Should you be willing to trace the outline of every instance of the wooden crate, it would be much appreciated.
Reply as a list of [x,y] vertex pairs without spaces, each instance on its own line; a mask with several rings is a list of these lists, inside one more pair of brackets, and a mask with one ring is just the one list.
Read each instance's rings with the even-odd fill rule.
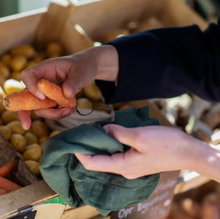
[[[64,46],[66,54],[72,54],[93,46],[93,41],[103,41],[103,37],[106,33],[116,29],[124,29],[131,23],[139,23],[138,28],[134,28],[134,31],[138,31],[157,27],[182,26],[197,23],[203,31],[207,27],[207,23],[182,2],[178,0],[120,0],[122,1],[111,0],[107,1],[100,1],[82,5],[76,7],[71,4],[65,7],[52,3],[47,10],[41,9],[36,11],[8,17],[0,19],[0,26],[1,30],[0,37],[0,55],[6,52],[11,48],[17,45],[25,43],[32,44],[38,48],[43,48],[50,40],[58,40]],[[44,202],[58,196],[46,183],[42,180],[0,197],[0,218],[5,218],[9,216],[16,215],[19,209],[25,206],[33,206],[33,210],[37,210],[36,219],[46,218],[48,219],[69,218],[85,219],[100,216],[94,208],[87,206],[75,209],[62,205],[38,205]],[[162,125],[171,125],[165,118],[150,102],[144,101],[137,101],[130,103],[135,107],[140,107],[149,104],[151,117],[155,117],[159,119]],[[79,32],[80,26],[87,32]]]

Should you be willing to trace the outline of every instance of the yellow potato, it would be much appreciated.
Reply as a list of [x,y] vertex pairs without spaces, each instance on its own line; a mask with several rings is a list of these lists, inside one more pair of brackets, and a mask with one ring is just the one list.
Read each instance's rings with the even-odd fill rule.
[[12,56],[21,55],[25,56],[27,58],[32,58],[34,55],[35,51],[33,47],[29,45],[20,45],[15,47],[11,50],[11,54]]
[[92,102],[86,98],[79,98],[76,100],[76,104],[77,108],[92,109]]
[[41,143],[40,145],[42,149],[43,152],[44,147],[44,143]]
[[39,164],[38,162],[31,160],[27,160],[23,162],[25,162],[25,163],[28,167],[33,173],[34,175],[38,175],[40,173]]
[[2,119],[0,117],[0,126],[4,125]]
[[32,133],[33,133],[39,138],[43,136],[45,136],[49,135],[49,131],[47,125],[43,122],[39,120],[36,120],[32,123],[31,128]]
[[2,114],[1,118],[4,124],[7,124],[13,121],[18,120],[19,120],[18,113],[15,111],[4,111]]
[[95,101],[101,99],[102,95],[101,91],[100,90],[96,84],[94,83],[92,83],[92,84],[84,88],[84,95],[88,98]]
[[0,115],[2,115],[2,113],[6,111],[6,110],[3,105],[3,99],[0,99]]
[[10,71],[8,67],[4,64],[0,62],[0,75],[2,76],[6,79],[9,77],[10,73]]
[[81,90],[75,94],[75,98],[77,99],[83,97],[84,95],[83,89]]
[[13,79],[9,79],[8,81],[7,79],[3,85],[4,93],[5,91],[6,95],[10,94],[10,93],[19,91],[23,89],[24,89],[24,87],[22,83]]
[[25,151],[27,151],[27,150],[35,148],[41,151],[41,156],[42,154],[42,149],[40,145],[36,143],[28,145],[27,146]]
[[30,61],[26,63],[28,64],[25,65],[25,69],[33,66],[37,64],[38,63],[34,61]]
[[37,148],[31,148],[27,150],[24,151],[23,156],[24,160],[33,160],[38,162],[38,160],[39,162],[42,154],[42,150],[40,146]]
[[36,55],[37,56],[33,58],[33,61],[37,63],[38,63],[46,59],[46,53],[44,52],[40,52]]
[[52,54],[57,54],[59,56],[63,55],[62,54],[62,47],[59,43],[55,42],[52,42],[48,44],[46,48],[47,55],[50,56]]
[[39,139],[39,144],[43,144],[45,140],[46,140],[50,137],[46,136],[44,136]]
[[13,121],[7,124],[7,125],[11,130],[12,134],[20,134],[22,135],[27,131],[23,129],[20,121]]
[[49,136],[49,138],[53,137],[53,136],[58,134],[62,132],[61,131],[55,130],[51,132]]
[[7,79],[2,75],[0,75],[0,86],[2,86]]
[[10,74],[10,79],[14,79],[14,80],[18,81],[22,80],[20,78],[20,72],[12,72],[11,76]]
[[48,58],[56,58],[61,56],[57,53],[50,53],[52,54],[48,54]]
[[4,63],[8,68],[10,66],[11,56],[8,54],[4,54],[1,58],[1,62]]
[[30,114],[30,116],[32,121],[37,120],[42,120],[42,117],[37,116],[33,110],[32,110]]
[[27,145],[30,145],[38,142],[38,139],[36,135],[30,132],[28,132],[24,134],[25,140],[26,138]]
[[11,144],[17,152],[21,152],[21,153],[25,151],[26,147],[26,141],[23,135],[19,134],[12,134],[11,139],[10,137],[10,142]]
[[10,66],[14,71],[20,71],[24,69],[26,64],[27,64],[27,58],[25,56],[21,55],[17,55],[15,56],[11,59]]
[[5,140],[9,140],[11,136],[12,133],[9,127],[5,126],[0,126],[0,133],[1,133]]
[[107,105],[102,102],[98,101],[94,101],[92,102],[93,108],[94,110],[99,111],[103,111],[107,113],[110,113],[111,111]]

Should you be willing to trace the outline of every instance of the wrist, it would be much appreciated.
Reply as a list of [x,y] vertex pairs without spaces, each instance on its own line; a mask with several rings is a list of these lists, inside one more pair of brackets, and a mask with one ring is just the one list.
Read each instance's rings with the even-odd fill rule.
[[207,143],[194,138],[192,136],[188,136],[185,141],[185,153],[182,165],[184,170],[185,169],[192,170],[198,173],[211,179],[216,180],[220,183],[220,168],[219,170],[220,162],[220,151],[212,147],[208,144]]
[[117,51],[114,46],[108,45],[102,45],[104,46],[95,47],[91,49],[88,50],[89,53],[91,53],[92,57],[95,58],[95,62],[97,63],[97,72],[96,79],[100,80],[113,81],[117,81],[119,64],[118,63],[118,55]]

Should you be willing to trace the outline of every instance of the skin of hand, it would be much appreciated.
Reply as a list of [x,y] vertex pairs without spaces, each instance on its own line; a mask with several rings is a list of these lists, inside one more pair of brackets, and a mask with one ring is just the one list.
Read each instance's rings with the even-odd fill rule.
[[182,132],[176,128],[161,126],[153,126],[133,128],[126,128],[116,125],[108,125],[103,127],[105,131],[108,135],[122,143],[131,147],[126,153],[117,153],[110,156],[104,155],[92,155],[76,153],[75,155],[85,168],[92,171],[109,172],[121,175],[128,179],[134,179],[143,176],[161,172],[178,170],[183,169],[187,169],[195,171],[216,181],[220,182],[220,172],[219,168],[220,162],[220,148],[210,146],[210,145]]
[[[37,82],[41,79],[45,79],[58,85],[61,86],[65,96],[68,98],[72,98],[78,92],[82,89],[90,84],[96,79],[112,81],[116,81],[118,72],[118,54],[116,49],[113,46],[107,45],[106,46],[94,47],[75,54],[74,55],[51,59],[46,60],[21,72],[21,79],[26,86],[27,89],[38,98],[43,99],[45,98],[45,95],[38,90],[37,86]],[[55,120],[61,119],[70,115],[75,111],[75,108],[49,108],[51,109],[36,110],[35,113],[39,116],[50,119]],[[31,124],[30,112],[26,111],[19,111],[18,115],[24,129],[29,129]]]

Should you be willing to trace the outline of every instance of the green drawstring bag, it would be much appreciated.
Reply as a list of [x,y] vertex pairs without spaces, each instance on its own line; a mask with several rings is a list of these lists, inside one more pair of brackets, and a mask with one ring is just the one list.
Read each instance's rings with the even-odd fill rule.
[[128,128],[155,125],[159,125],[159,121],[154,118],[149,119],[149,110],[147,106],[139,109],[131,108],[121,111],[117,111],[115,114],[115,121],[104,121],[98,122],[93,125],[84,124],[56,135],[45,141],[43,154],[40,163],[40,168],[42,176],[49,186],[62,197],[65,202],[72,207],[76,208],[86,204],[94,207],[104,216],[108,215],[111,211],[119,210],[127,206],[143,202],[148,199],[155,189],[158,183],[161,174],[155,174],[130,180],[120,175],[86,170],[74,155],[74,153],[82,153],[95,155],[97,154],[110,155],[115,153],[128,151],[129,147],[122,144],[106,134],[102,127],[107,124],[117,124]]

